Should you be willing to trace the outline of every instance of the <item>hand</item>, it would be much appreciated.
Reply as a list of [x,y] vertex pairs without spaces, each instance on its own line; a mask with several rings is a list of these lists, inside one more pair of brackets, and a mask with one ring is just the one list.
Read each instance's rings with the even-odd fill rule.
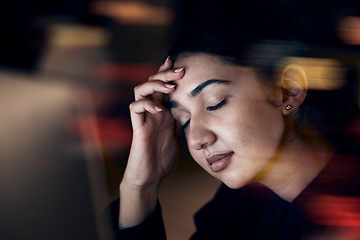
[[123,180],[135,188],[157,188],[160,180],[171,172],[175,164],[175,159],[178,149],[177,140],[175,134],[175,124],[170,112],[163,104],[165,95],[174,91],[175,87],[170,81],[182,79],[185,70],[172,70],[173,62],[169,58],[160,68],[157,74],[149,77],[149,81],[136,87],[135,90],[135,101],[130,105],[130,109],[133,131],[133,136],[132,145],[125,174]]
[[178,150],[177,141],[175,135],[175,124],[169,110],[162,105],[165,95],[174,91],[175,85],[168,82],[181,79],[184,74],[184,70],[177,71],[172,69],[173,63],[169,58],[160,68],[158,73],[150,77],[148,82],[140,85],[135,88],[135,102],[130,104],[130,109],[133,131],[133,137],[131,149],[127,165],[123,179],[120,185],[119,228],[124,228],[133,226],[139,223],[155,208],[158,195],[158,187],[161,179],[170,173],[175,164],[175,157]]

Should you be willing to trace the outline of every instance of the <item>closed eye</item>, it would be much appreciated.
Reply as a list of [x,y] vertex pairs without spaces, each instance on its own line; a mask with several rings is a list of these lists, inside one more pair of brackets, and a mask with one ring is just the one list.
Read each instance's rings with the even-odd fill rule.
[[[209,111],[214,111],[221,108],[222,107],[227,103],[227,99],[222,100],[221,102],[214,106],[210,106],[206,108],[208,112]],[[187,120],[183,125],[182,125],[180,130],[182,131],[185,130],[190,123],[190,120],[192,119]]]
[[222,107],[227,103],[227,99],[222,100],[221,102],[214,106],[210,106],[206,108],[208,111],[214,111]]

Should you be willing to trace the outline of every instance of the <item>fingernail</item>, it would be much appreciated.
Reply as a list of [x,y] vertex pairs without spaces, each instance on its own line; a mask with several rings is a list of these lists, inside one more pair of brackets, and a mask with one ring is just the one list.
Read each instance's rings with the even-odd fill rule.
[[171,89],[175,87],[175,85],[173,84],[165,84],[165,88],[166,87]]
[[156,111],[161,112],[163,109],[157,106],[154,107]]
[[164,62],[164,65],[170,58],[170,56],[168,56]]
[[174,72],[177,73],[178,73],[184,70],[183,66],[182,68],[175,69]]

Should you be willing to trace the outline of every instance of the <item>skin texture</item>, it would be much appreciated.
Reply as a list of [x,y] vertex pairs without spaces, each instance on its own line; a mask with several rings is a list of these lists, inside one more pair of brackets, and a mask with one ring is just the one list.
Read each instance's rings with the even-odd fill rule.
[[[205,54],[194,54],[184,57],[178,57],[175,63],[170,58],[161,66],[158,73],[149,77],[149,81],[134,88],[135,100],[130,106],[130,110],[133,128],[133,140],[126,170],[120,185],[120,203],[119,228],[125,228],[138,224],[155,208],[158,195],[158,188],[161,180],[169,174],[174,167],[177,149],[175,123],[184,127],[189,150],[194,160],[208,172],[232,188],[240,188],[251,182],[257,181],[267,186],[283,199],[291,202],[316,176],[332,155],[321,146],[322,141],[316,133],[312,131],[308,135],[313,141],[319,138],[318,145],[310,145],[305,138],[298,137],[292,128],[293,118],[306,97],[305,85],[306,77],[298,67],[293,65],[286,67],[279,79],[271,88],[265,86],[252,68],[236,66],[224,62],[213,56]],[[167,109],[163,104],[165,95],[169,95],[171,110]],[[292,109],[286,109],[290,104]]]
[[[189,150],[195,161],[209,173],[232,188],[239,188],[253,180],[261,171],[275,153],[280,143],[284,130],[284,122],[281,106],[276,106],[269,101],[263,88],[255,73],[252,69],[225,64],[210,56],[200,55],[179,59],[174,66],[185,66],[186,74],[181,80],[177,81],[176,91],[170,94],[172,101],[176,101],[179,106],[172,109],[173,116],[182,125],[190,119],[190,122],[185,129]],[[228,153],[233,153],[226,167],[218,172],[212,171],[210,164],[206,161],[206,157]],[[230,81],[226,84],[213,84],[206,86],[196,97],[189,96],[191,91],[198,85],[210,79],[217,79]],[[216,106],[220,103],[221,108],[207,108],[212,106]],[[226,103],[221,103],[224,99]]]
[[129,227],[137,224],[155,207],[158,193],[158,189],[160,181],[171,172],[175,164],[175,158],[177,151],[177,145],[174,126],[174,120],[169,111],[162,106],[164,95],[173,91],[175,86],[173,85],[167,85],[167,82],[183,77],[184,71],[175,72],[171,69],[173,65],[172,61],[168,60],[160,67],[159,72],[142,85],[137,86],[134,90],[135,100],[129,107],[131,116],[133,131],[133,137],[131,149],[127,165],[120,187],[120,203],[119,226],[121,228]]
[[[195,161],[209,173],[220,180],[231,188],[240,188],[251,182],[259,182],[268,187],[285,200],[292,201],[316,176],[330,158],[332,154],[325,142],[315,130],[309,129],[304,130],[303,137],[298,137],[293,127],[294,116],[305,99],[306,76],[300,67],[291,63],[283,69],[283,73],[272,87],[266,86],[253,69],[225,63],[214,56],[203,54],[195,54],[188,57],[179,58],[175,63],[174,68],[184,67],[186,72],[182,79],[174,82],[177,86],[175,91],[169,94],[173,106],[171,110],[174,117],[184,128],[189,150]],[[204,83],[215,79],[225,80],[228,82],[210,84],[205,87],[194,96],[194,89],[198,89]],[[223,158],[224,153],[226,157],[220,167],[214,169],[208,160]],[[290,104],[291,108],[287,109]]]

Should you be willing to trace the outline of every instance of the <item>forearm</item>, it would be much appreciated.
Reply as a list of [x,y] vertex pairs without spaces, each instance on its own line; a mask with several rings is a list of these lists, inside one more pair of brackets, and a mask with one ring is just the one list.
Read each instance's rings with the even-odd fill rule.
[[134,186],[126,181],[124,179],[120,185],[120,197],[119,220],[119,228],[126,228],[134,226],[140,223],[155,209],[157,201],[158,195],[158,187],[140,187]]
[[134,91],[135,101],[129,105],[133,131],[133,140],[131,145],[131,149],[125,172],[120,187],[119,222],[118,227],[128,229],[142,223],[156,208],[158,196],[158,189],[160,181],[170,173],[174,167],[175,163],[175,157],[178,149],[176,135],[174,131],[175,127],[174,120],[169,110],[160,104],[165,101],[165,95],[174,91],[175,85],[169,82],[180,79],[184,76],[183,68],[179,71],[172,70],[173,63],[169,58],[160,68],[158,73],[149,77],[149,81],[135,87]]

